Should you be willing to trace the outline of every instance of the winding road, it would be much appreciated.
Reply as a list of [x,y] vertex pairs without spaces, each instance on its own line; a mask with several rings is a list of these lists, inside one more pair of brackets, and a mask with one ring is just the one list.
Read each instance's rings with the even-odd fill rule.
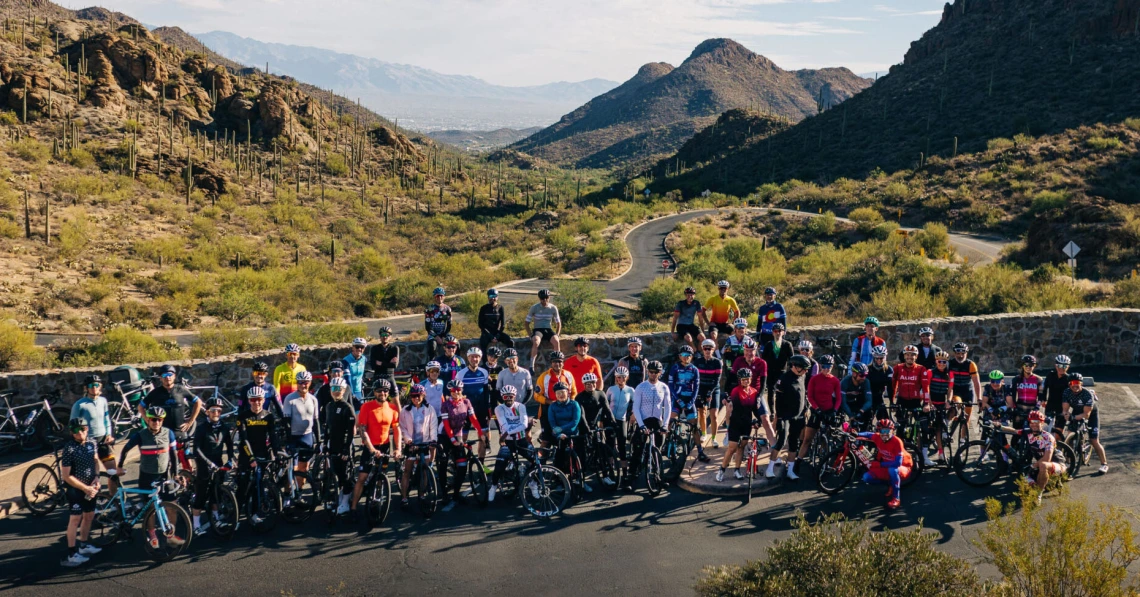
[[[622,309],[635,308],[641,293],[656,278],[662,275],[661,261],[669,258],[664,249],[663,240],[678,224],[723,211],[716,208],[684,212],[647,221],[630,230],[625,239],[632,258],[631,268],[619,277],[603,283],[610,306]],[[952,233],[949,240],[955,249],[971,263],[980,264],[992,263],[999,258],[1002,250],[1011,241],[1001,239],[956,233]],[[500,301],[508,311],[518,301],[535,302],[537,290],[549,287],[554,281],[547,279],[533,279],[508,282],[499,285]],[[380,327],[389,325],[397,336],[406,335],[423,329],[423,320],[420,314],[351,321],[364,323],[370,336],[376,336]],[[197,333],[190,331],[155,332],[155,337],[177,341],[180,346],[189,347],[197,337]],[[36,333],[36,345],[47,346],[54,342],[77,338],[92,338],[93,334],[62,334]],[[815,217],[819,214],[776,208],[738,208],[743,211],[759,212],[776,211],[792,215]],[[845,218],[836,218],[843,222],[852,222]],[[457,313],[456,318],[461,320],[464,316]]]

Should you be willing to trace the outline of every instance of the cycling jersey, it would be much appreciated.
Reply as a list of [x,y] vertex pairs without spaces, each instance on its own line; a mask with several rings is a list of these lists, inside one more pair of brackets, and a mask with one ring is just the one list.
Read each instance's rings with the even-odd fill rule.
[[465,437],[465,433],[468,427],[475,430],[477,434],[482,435],[482,431],[472,405],[465,397],[457,400],[449,399],[444,402],[441,422],[444,432],[449,439],[457,437]]
[[374,446],[378,446],[389,443],[391,434],[395,435],[396,444],[400,446],[399,413],[388,401],[370,400],[362,405],[357,420],[357,425],[362,428],[368,441]]
[[[916,345],[918,351],[915,362],[929,370],[934,368],[936,364],[936,354],[943,350],[937,345],[932,344],[928,347],[920,343]],[[904,360],[903,352],[899,352],[899,363]]]
[[505,313],[503,305],[493,305],[486,303],[480,307],[477,317],[477,325],[482,332],[496,335],[504,331],[505,321]]
[[194,404],[199,402],[199,398],[181,385],[176,385],[169,390],[162,386],[157,387],[146,396],[140,404],[144,409],[154,406],[162,406],[166,412],[166,416],[163,421],[163,426],[174,431],[178,437],[185,439],[187,435],[180,428],[187,422],[195,423],[189,419]]
[[875,336],[868,341],[866,333],[860,335],[853,341],[852,350],[848,365],[849,367],[857,362],[861,362],[869,366],[873,361],[871,352],[872,348],[879,346],[885,346],[885,339]]
[[553,303],[543,306],[541,302],[533,305],[528,312],[525,321],[532,324],[532,329],[553,329],[555,323],[561,323],[560,317],[558,309]]
[[424,315],[425,324],[425,330],[429,336],[445,336],[451,331],[452,323],[452,310],[447,304],[433,305],[427,308]]
[[737,336],[734,334],[727,337],[723,346],[722,355],[726,364],[733,364],[737,358],[743,357],[743,344],[749,338],[746,336]]
[[495,414],[499,427],[500,437],[507,439],[521,439],[526,432],[529,424],[529,418],[527,414],[525,406],[516,401],[510,405],[505,403],[498,405],[495,409]]
[[409,403],[402,408],[398,421],[402,441],[417,444],[427,443],[436,440],[438,436],[438,419],[433,409],[424,402],[418,407]]
[[125,462],[125,456],[129,450],[137,446],[140,452],[140,460],[139,469],[140,473],[151,475],[166,474],[172,462],[177,462],[178,443],[173,431],[166,428],[160,429],[158,433],[152,433],[149,428],[141,428],[131,433],[121,453],[120,462]]
[[714,357],[706,358],[702,355],[693,359],[692,364],[697,368],[699,375],[698,397],[707,398],[713,397],[719,389],[723,371],[723,364],[721,360]]
[[235,460],[231,432],[232,430],[228,424],[220,420],[216,422],[206,422],[198,427],[194,436],[194,449],[195,457],[199,464],[199,470],[206,468],[205,464],[219,466],[223,463],[222,459],[223,454],[228,455],[229,460]]
[[916,364],[909,366],[905,363],[900,363],[894,367],[894,397],[899,400],[920,400],[928,390],[928,384],[925,367]]
[[513,386],[517,392],[515,400],[517,404],[526,404],[530,399],[533,389],[533,385],[531,373],[526,369],[519,367],[513,373],[509,368],[505,368],[499,372],[495,383],[497,390],[501,393],[502,388],[507,385]]
[[[768,374],[767,363],[759,357],[755,357],[750,361],[743,357],[739,357],[732,363],[732,369],[734,373],[743,368],[747,368],[751,370],[752,374],[751,386],[759,390],[765,389],[765,380]],[[732,380],[734,386],[739,385],[739,381],[734,374]]]
[[363,397],[363,379],[365,372],[367,360],[363,353],[358,358],[351,353],[342,358],[345,368],[344,376],[348,380],[353,396],[359,400]]
[[[71,438],[64,447],[61,455],[60,466],[66,468],[70,467],[69,475],[74,477],[82,483],[89,486],[94,483],[98,476],[96,462],[97,446],[93,438],[80,443]],[[65,488],[73,489],[70,485],[65,483]]]
[[857,412],[872,409],[872,402],[871,385],[868,379],[864,379],[861,384],[856,384],[852,376],[850,374],[841,380],[840,389],[845,403],[848,409],[853,412]]
[[1044,392],[1044,378],[1035,374],[1031,374],[1028,376],[1019,375],[1013,379],[1011,386],[1011,390],[1013,394],[1015,404],[1022,407],[1027,407],[1036,408],[1039,404]]
[[677,325],[686,325],[690,326],[695,325],[697,316],[702,308],[701,304],[695,300],[690,302],[686,300],[681,300],[676,303],[674,310],[674,314],[678,316]]
[[717,324],[730,324],[730,313],[738,316],[741,312],[737,303],[733,297],[726,296],[722,299],[718,294],[708,299],[703,308],[710,323]]
[[544,417],[545,407],[556,400],[555,394],[553,388],[560,381],[568,386],[571,396],[575,395],[581,390],[575,379],[565,370],[561,371],[559,375],[554,375],[553,370],[549,369],[540,374],[535,384],[535,398],[539,405],[537,417],[541,420],[548,420]]
[[569,436],[577,434],[578,427],[582,420],[582,410],[580,405],[574,400],[568,400],[564,402],[556,401],[549,406],[548,417],[549,429],[553,435],[565,434]]
[[272,378],[272,382],[276,391],[276,396],[287,396],[296,390],[296,375],[301,372],[308,371],[299,361],[295,366],[290,367],[287,362],[279,365],[275,368]]
[[773,386],[778,378],[787,368],[787,364],[791,358],[795,353],[791,343],[786,340],[781,340],[777,345],[774,339],[765,343],[762,351],[761,356],[767,364],[768,378],[768,384],[769,388]]
[[692,404],[697,395],[700,375],[698,369],[691,363],[687,365],[677,363],[671,366],[664,380],[669,388],[674,400],[678,404],[682,404],[687,407]]
[[1002,384],[995,389],[992,384],[986,384],[983,386],[982,397],[983,401],[987,404],[989,408],[1000,408],[1006,405],[1006,398],[1010,393],[1008,387]]
[[491,409],[488,389],[489,375],[483,367],[477,367],[473,370],[469,367],[463,367],[455,377],[463,382],[463,395],[474,407],[485,414]]
[[608,387],[606,393],[608,404],[612,413],[617,421],[625,421],[626,414],[631,407],[634,393],[634,388],[627,385],[618,387],[616,384]]
[[239,443],[243,449],[244,456],[264,458],[270,456],[270,448],[274,451],[279,449],[277,436],[273,431],[277,421],[275,415],[265,410],[261,410],[256,415],[247,411],[239,417],[237,425],[239,433]]
[[1097,408],[1097,398],[1094,392],[1088,389],[1083,387],[1079,393],[1075,393],[1070,389],[1066,389],[1063,395],[1063,404],[1069,405],[1074,415],[1084,415],[1084,409],[1087,407],[1092,407],[1094,413]]
[[1030,454],[1034,460],[1043,458],[1046,454],[1054,450],[1056,446],[1056,440],[1052,434],[1044,431],[1038,432],[1034,432],[1028,429],[1016,430],[1015,434],[1023,436],[1029,449]]
[[768,414],[764,400],[760,399],[760,391],[750,386],[743,387],[737,386],[729,393],[729,401],[732,406],[732,411],[729,418],[729,427],[747,433],[744,428],[750,428],[754,417],[758,418]]
[[580,406],[582,410],[582,417],[586,425],[592,428],[595,424],[606,425],[611,425],[615,422],[615,418],[610,408],[605,394],[597,389],[592,391],[583,391],[575,396],[575,400]]
[[441,366],[439,379],[443,381],[445,384],[455,379],[456,376],[466,365],[463,359],[457,355],[450,357],[444,355],[440,355],[435,359]]
[[912,457],[906,449],[903,441],[898,435],[893,435],[890,440],[884,441],[879,433],[875,432],[859,433],[859,436],[871,440],[876,446],[876,462],[886,467],[913,467]]
[[825,413],[838,411],[842,409],[847,410],[843,400],[840,381],[836,376],[820,374],[814,377],[807,384],[807,398],[810,405],[815,409]]
[[783,324],[787,327],[787,316],[786,311],[780,302],[774,302],[761,304],[758,309],[758,320],[759,332],[763,334],[771,334],[774,325],[778,323]]
[[949,401],[951,389],[954,383],[954,373],[948,369],[941,371],[936,368],[926,371],[926,384],[929,394],[930,402],[937,405],[942,405]]
[[370,359],[372,367],[378,377],[387,377],[393,373],[397,368],[400,360],[400,354],[399,347],[394,344],[382,345],[384,344],[377,344],[372,346],[370,353]]
[[881,368],[873,364],[869,366],[869,370],[867,378],[871,386],[873,408],[877,408],[882,405],[889,402],[894,395],[894,386],[893,381],[894,373],[894,369],[884,364]]
[[774,408],[777,419],[790,419],[800,417],[807,408],[806,391],[804,380],[804,376],[797,375],[791,371],[786,371],[779,378],[774,389]]
[[261,384],[251,382],[243,386],[238,390],[239,400],[238,406],[239,412],[243,412],[247,411],[249,406],[247,399],[249,390],[256,386],[261,387],[265,393],[263,408],[270,410],[279,416],[281,407],[280,400],[278,396],[276,387],[267,381]]
[[356,415],[351,404],[343,400],[334,400],[324,409],[324,432],[330,453],[340,455],[346,454],[351,451],[356,425]]
[[578,388],[583,388],[582,377],[587,373],[593,373],[597,378],[597,387],[602,388],[602,376],[600,362],[595,358],[588,355],[582,358],[575,354],[567,357],[564,363],[564,370],[568,372],[575,380]]
[[1068,390],[1069,374],[1058,375],[1056,369],[1045,375],[1044,392],[1044,396],[1042,399],[1045,403],[1045,407],[1046,413],[1054,414],[1062,412],[1063,397]]
[[671,413],[670,402],[670,392],[667,385],[660,381],[653,383],[647,380],[639,384],[635,390],[633,400],[633,413],[639,426],[644,428],[646,419],[657,418],[663,428],[667,425]]
[[978,376],[978,369],[975,363],[971,359],[966,359],[961,362],[954,358],[949,361],[948,369],[954,374],[953,383],[953,391],[954,395],[959,396],[965,402],[973,402],[978,398],[975,394],[974,385],[975,376]]
[[425,402],[431,406],[436,413],[437,417],[441,417],[442,413],[442,406],[445,399],[446,388],[444,383],[441,379],[437,379],[434,383],[427,379],[420,382],[420,384],[425,390]]
[[84,420],[88,426],[88,437],[96,440],[104,438],[113,428],[110,417],[107,401],[103,396],[99,396],[94,399],[84,396],[75,402],[70,413],[71,419],[79,418]]
[[627,355],[618,360],[614,367],[624,367],[628,369],[629,373],[627,380],[627,384],[632,388],[636,388],[641,382],[645,380],[645,370],[648,365],[648,360],[640,355],[637,359]]
[[320,441],[320,430],[318,422],[318,405],[315,396],[307,392],[303,394],[295,392],[287,396],[283,410],[284,417],[290,422],[290,435],[295,439],[299,439],[309,446],[313,446]]

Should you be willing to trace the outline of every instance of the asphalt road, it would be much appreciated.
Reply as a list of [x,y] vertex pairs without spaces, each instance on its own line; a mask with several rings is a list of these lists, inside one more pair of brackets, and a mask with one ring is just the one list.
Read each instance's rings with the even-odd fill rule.
[[[911,528],[920,523],[937,535],[939,548],[975,563],[982,574],[996,575],[971,541],[985,521],[983,501],[986,496],[1010,497],[1011,485],[1001,482],[985,490],[967,487],[951,474],[934,469],[903,493],[904,507],[895,513],[883,510],[882,488],[855,485],[832,499],[824,497],[808,482],[789,483],[744,505],[738,500],[707,497],[674,490],[655,498],[602,492],[557,519],[543,524],[523,514],[516,502],[492,505],[484,510],[462,507],[426,522],[393,509],[387,525],[367,533],[358,525],[327,526],[317,518],[297,527],[284,523],[263,537],[242,528],[229,544],[209,538],[196,538],[187,554],[161,567],[145,560],[139,537],[96,556],[88,567],[70,571],[57,565],[65,550],[61,538],[66,519],[58,514],[42,520],[18,514],[0,524],[0,591],[13,595],[72,594],[159,595],[229,595],[328,594],[329,589],[350,595],[509,595],[692,595],[691,588],[704,566],[756,559],[775,540],[786,537],[800,512],[811,519],[834,511],[868,519],[875,530]],[[1074,494],[1088,499],[1091,504],[1110,503],[1140,511],[1140,392],[1140,385],[1108,384],[1107,380],[1136,380],[1136,370],[1095,371],[1102,410],[1102,426],[1112,470],[1104,476],[1086,472],[1069,484]]]

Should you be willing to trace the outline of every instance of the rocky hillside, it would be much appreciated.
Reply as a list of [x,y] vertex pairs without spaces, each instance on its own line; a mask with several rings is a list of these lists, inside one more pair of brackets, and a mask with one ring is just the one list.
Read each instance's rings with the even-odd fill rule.
[[644,65],[635,76],[610,92],[601,95],[562,118],[559,122],[513,145],[515,149],[558,164],[580,167],[608,167],[646,164],[650,160],[675,151],[699,130],[715,122],[721,113],[732,108],[750,108],[798,121],[826,107],[838,105],[871,83],[842,68],[798,71],[785,71],[769,60],[728,39],[712,39],[701,43],[681,65],[675,68],[665,62]]

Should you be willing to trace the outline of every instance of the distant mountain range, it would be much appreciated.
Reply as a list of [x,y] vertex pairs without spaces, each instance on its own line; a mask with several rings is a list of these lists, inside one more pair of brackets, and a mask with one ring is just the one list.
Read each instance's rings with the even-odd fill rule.
[[503,147],[527,137],[541,130],[541,127],[532,127],[523,129],[502,128],[490,131],[441,130],[427,133],[427,137],[470,151],[483,151]]
[[311,47],[263,42],[220,31],[193,35],[213,51],[238,63],[263,68],[267,62],[271,73],[287,75],[319,87],[330,88],[347,97],[359,98],[364,105],[413,129],[427,131],[448,129],[471,130],[492,130],[500,128],[523,128],[549,124],[565,112],[617,86],[616,82],[598,79],[575,82],[556,82],[537,86],[515,87],[495,85],[475,77],[443,74],[413,65],[399,64]]
[[650,63],[643,66],[634,77],[561,118],[559,122],[512,146],[517,150],[560,165],[578,167],[618,167],[639,165],[675,151],[699,130],[713,123],[724,111],[735,108],[746,108],[797,121],[843,101],[870,85],[870,80],[859,77],[846,68],[788,71],[730,39],[710,39],[699,44],[685,61],[677,68],[665,63]]

